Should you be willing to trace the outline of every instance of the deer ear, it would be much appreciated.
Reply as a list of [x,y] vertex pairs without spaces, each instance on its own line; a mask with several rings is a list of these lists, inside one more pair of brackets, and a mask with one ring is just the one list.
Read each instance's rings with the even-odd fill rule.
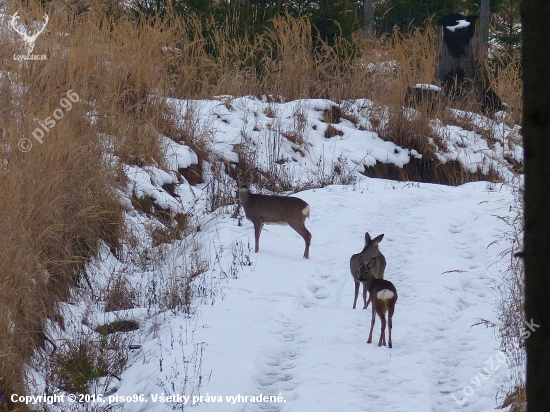
[[371,237],[369,233],[367,231],[365,234],[365,245],[368,245],[371,240]]
[[234,169],[238,178],[239,177],[243,174],[241,173],[243,173],[239,166],[235,166],[235,169]]
[[256,177],[258,173],[258,169],[256,167],[251,170],[250,169],[249,175],[252,177]]
[[378,236],[372,240],[373,245],[375,246],[381,242],[384,236],[384,234],[382,234]]

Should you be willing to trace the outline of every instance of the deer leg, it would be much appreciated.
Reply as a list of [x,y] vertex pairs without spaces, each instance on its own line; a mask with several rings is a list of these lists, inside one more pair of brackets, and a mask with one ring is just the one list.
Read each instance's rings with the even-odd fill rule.
[[368,305],[370,302],[370,295],[367,302],[367,291],[366,286],[363,282],[363,297],[364,305],[363,309],[367,309]]
[[305,226],[304,222],[301,222],[300,225],[290,222],[288,222],[289,226],[291,226],[296,232],[302,236],[305,242],[305,245],[304,258],[309,258],[309,249],[311,241],[312,236]]
[[259,240],[261,232],[263,227],[263,223],[261,221],[259,222],[254,222],[255,236],[255,253],[258,253],[259,249]]
[[392,348],[392,326],[392,319],[394,310],[392,309],[391,308],[388,314],[388,324],[389,334],[388,347],[391,348]]
[[371,343],[372,341],[372,335],[375,323],[375,318],[376,314],[374,304],[373,302],[372,309],[372,316],[370,332],[367,342],[367,343]]
[[356,303],[358,298],[360,283],[357,281],[355,281],[355,295],[354,299],[353,308],[354,310],[356,307]]
[[381,320],[382,325],[381,326],[381,332],[379,341],[378,346],[382,346],[382,345],[386,346],[385,335],[385,331],[386,323],[385,314],[381,313],[381,315],[379,312],[379,316]]
[[302,225],[301,231],[299,232],[302,236],[304,239],[305,243],[304,258],[308,258],[309,260],[309,250],[312,236],[310,232],[306,229],[305,225]]

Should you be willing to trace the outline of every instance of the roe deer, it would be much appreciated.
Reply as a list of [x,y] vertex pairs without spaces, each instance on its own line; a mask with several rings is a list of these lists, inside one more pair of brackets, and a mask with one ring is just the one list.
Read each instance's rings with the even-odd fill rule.
[[395,304],[398,298],[398,295],[395,286],[388,280],[375,278],[365,265],[361,263],[360,267],[358,277],[368,288],[372,305],[372,316],[370,332],[367,343],[371,343],[376,314],[378,314],[381,321],[381,331],[378,346],[386,345],[385,333],[386,323],[385,315],[388,313],[388,320],[389,332],[388,347],[392,349],[392,319],[394,312]]
[[238,195],[246,216],[254,225],[255,233],[255,252],[259,252],[259,238],[264,224],[275,224],[288,225],[304,238],[305,244],[304,258],[309,258],[309,250],[312,234],[305,228],[305,219],[309,217],[310,209],[309,205],[301,199],[294,197],[254,194],[250,192],[250,180],[258,170],[255,168],[248,172],[243,172],[239,167],[235,167],[235,171],[238,179]]
[[386,265],[386,260],[383,254],[379,251],[378,244],[382,241],[384,234],[382,234],[371,240],[371,237],[367,231],[365,234],[365,245],[363,249],[360,253],[352,255],[350,262],[350,268],[355,284],[355,295],[353,305],[353,309],[355,309],[359,291],[360,283],[363,283],[363,297],[364,305],[363,309],[367,308],[371,298],[369,297],[368,302],[366,297],[368,288],[365,284],[358,279],[360,265],[363,264],[369,272],[377,279],[383,279]]

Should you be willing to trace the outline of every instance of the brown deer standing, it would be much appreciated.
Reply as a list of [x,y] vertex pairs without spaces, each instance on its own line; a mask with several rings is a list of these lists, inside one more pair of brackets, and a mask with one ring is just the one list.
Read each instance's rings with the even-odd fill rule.
[[[370,273],[376,278],[383,279],[386,265],[386,260],[383,254],[379,251],[378,244],[382,241],[384,234],[382,234],[371,240],[371,237],[367,231],[365,234],[365,245],[363,249],[360,253],[352,255],[350,262],[350,270],[355,282],[355,293],[353,307],[355,310],[359,291],[360,283],[362,283],[358,278],[360,264],[364,264],[368,268]],[[367,291],[368,289],[363,282],[363,297],[364,305],[363,309],[367,308],[371,298],[367,299]]]
[[386,345],[385,333],[386,323],[385,315],[388,314],[389,337],[388,342],[388,347],[392,349],[392,319],[394,312],[395,306],[398,296],[395,286],[390,281],[382,279],[375,278],[367,266],[361,263],[358,274],[358,279],[363,282],[364,286],[367,286],[369,291],[372,302],[372,316],[370,332],[367,343],[371,343],[373,330],[377,313],[381,321],[381,332],[378,346]]
[[256,167],[248,172],[243,172],[239,167],[235,167],[238,183],[238,195],[246,216],[254,225],[255,233],[255,252],[259,252],[259,239],[264,224],[275,224],[288,225],[304,238],[305,244],[304,258],[309,258],[309,249],[311,241],[311,233],[305,228],[305,219],[309,217],[310,211],[309,205],[301,199],[295,197],[285,196],[274,196],[258,194],[254,194],[250,192],[250,181],[257,171]]

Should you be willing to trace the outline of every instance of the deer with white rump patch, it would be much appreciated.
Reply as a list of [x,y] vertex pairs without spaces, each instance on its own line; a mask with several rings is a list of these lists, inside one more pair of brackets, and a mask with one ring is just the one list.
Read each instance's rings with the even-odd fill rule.
[[361,252],[353,255],[350,260],[350,270],[355,282],[355,293],[353,305],[353,309],[355,309],[359,291],[360,285],[363,282],[363,297],[364,305],[363,309],[366,309],[372,298],[367,299],[367,292],[368,288],[363,281],[358,280],[359,268],[362,263],[374,277],[378,279],[383,279],[386,266],[386,260],[383,254],[379,251],[378,244],[382,241],[384,234],[379,235],[373,240],[367,231],[365,234],[365,246]]
[[239,167],[235,167],[238,184],[238,195],[246,216],[254,225],[255,233],[255,252],[259,252],[259,239],[264,224],[275,224],[288,225],[304,238],[305,244],[304,258],[309,258],[309,250],[312,234],[305,228],[305,219],[309,217],[310,211],[309,205],[301,199],[295,197],[285,196],[274,196],[258,194],[254,194],[250,192],[250,180],[257,173],[257,169],[255,168],[248,172],[243,172]]
[[392,282],[384,279],[378,279],[374,277],[367,265],[361,263],[359,269],[357,277],[368,288],[372,305],[372,316],[370,332],[367,343],[371,343],[373,330],[377,313],[381,321],[381,331],[378,346],[386,345],[385,333],[386,323],[385,315],[388,314],[389,337],[388,342],[388,347],[392,349],[392,319],[394,312],[395,306],[398,296],[396,289]]

